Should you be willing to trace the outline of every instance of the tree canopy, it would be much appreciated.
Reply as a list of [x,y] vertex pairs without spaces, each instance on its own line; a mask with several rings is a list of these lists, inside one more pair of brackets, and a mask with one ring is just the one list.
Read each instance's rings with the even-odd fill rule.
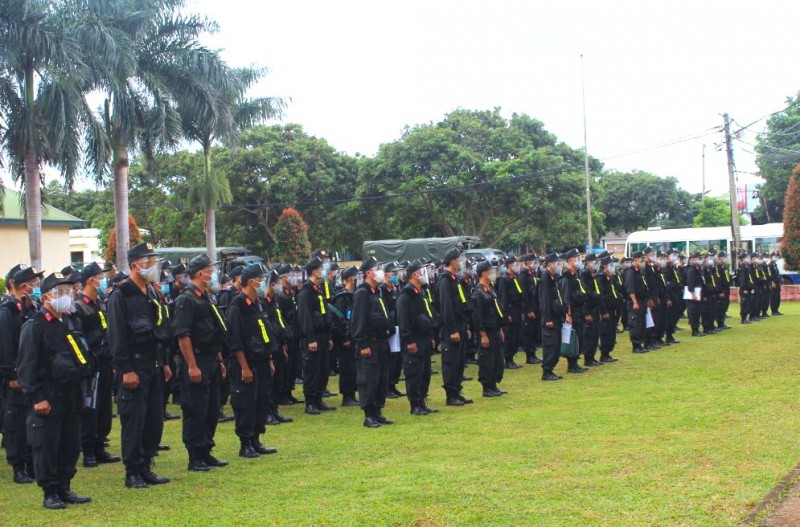
[[800,94],[793,97],[787,97],[786,108],[782,111],[771,116],[767,121],[767,131],[758,137],[756,149],[759,175],[765,181],[760,187],[761,206],[755,215],[762,221],[780,222],[783,218],[785,197],[793,169],[800,159]]

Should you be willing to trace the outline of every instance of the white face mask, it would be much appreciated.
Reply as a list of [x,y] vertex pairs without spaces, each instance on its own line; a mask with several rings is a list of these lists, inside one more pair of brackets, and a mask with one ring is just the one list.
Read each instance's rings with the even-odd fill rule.
[[158,281],[159,276],[159,272],[158,265],[154,264],[150,268],[144,269],[146,268],[139,267],[139,274],[149,283],[154,283]]
[[607,267],[607,269],[610,275],[616,275],[616,266],[613,264],[609,264]]
[[660,258],[658,261],[658,265],[662,267],[666,266],[666,259],[664,258]]
[[494,271],[490,271],[488,275],[488,278],[491,284],[495,284],[497,279],[497,273]]
[[670,255],[669,256],[669,260],[674,264],[678,262],[678,255],[676,254],[672,254]]
[[374,280],[379,284],[383,284],[385,279],[385,274],[383,270],[379,269],[374,272]]
[[61,295],[60,297],[54,298],[51,297],[51,305],[56,312],[61,314],[65,314],[69,312],[73,305],[73,301],[71,297],[67,295]]
[[428,274],[426,269],[423,269],[419,271],[421,272],[417,275],[417,278],[422,285],[428,285],[429,283],[429,279]]
[[563,270],[563,264],[559,263],[560,264],[555,264],[554,269],[555,274],[558,275],[562,274]]

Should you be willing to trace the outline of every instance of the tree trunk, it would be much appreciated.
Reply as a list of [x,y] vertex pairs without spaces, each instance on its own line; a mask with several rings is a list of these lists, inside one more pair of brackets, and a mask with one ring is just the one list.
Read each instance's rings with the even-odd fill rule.
[[42,262],[41,246],[42,228],[42,222],[41,185],[39,169],[39,163],[35,151],[30,150],[26,153],[25,160],[25,209],[29,243],[30,260],[31,266],[41,272]]
[[[214,207],[208,207],[205,211],[205,232],[207,251],[207,255],[212,261],[216,261],[216,235],[215,212]],[[211,143],[209,138],[203,143],[204,157],[204,176],[207,184],[210,185],[211,172]]]
[[129,190],[128,186],[129,164],[128,152],[126,147],[117,147],[114,156],[114,197],[116,240],[116,263],[118,271],[129,272],[129,263],[127,257],[130,242],[129,225],[129,206],[128,202]]
[[215,210],[213,208],[205,210],[205,232],[207,247],[207,254],[212,261],[216,261],[216,255],[217,251],[216,246]]

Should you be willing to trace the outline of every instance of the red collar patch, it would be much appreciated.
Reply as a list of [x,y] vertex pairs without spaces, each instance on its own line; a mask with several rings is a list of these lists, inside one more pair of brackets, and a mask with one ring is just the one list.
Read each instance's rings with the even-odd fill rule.
[[83,298],[83,302],[88,305],[92,302],[91,301],[88,297],[84,296]]
[[202,293],[199,289],[195,289],[194,291],[197,297],[202,297]]
[[44,315],[47,322],[52,322],[52,321],[54,317],[50,314],[52,313],[46,312]]
[[246,298],[246,303],[248,306],[252,304],[252,300],[251,302],[250,298]]

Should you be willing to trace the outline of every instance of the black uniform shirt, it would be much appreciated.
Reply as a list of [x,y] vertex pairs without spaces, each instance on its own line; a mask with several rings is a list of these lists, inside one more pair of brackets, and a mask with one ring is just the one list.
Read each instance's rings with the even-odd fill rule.
[[563,322],[566,309],[560,290],[556,281],[556,277],[545,268],[540,275],[538,291],[539,295],[539,306],[541,313],[540,321],[543,328],[547,322],[552,322],[555,326],[559,326]]
[[330,338],[326,335],[330,331],[331,323],[330,316],[322,289],[309,279],[303,286],[297,297],[297,318],[298,322],[297,327],[299,328],[301,336],[307,339],[314,339],[316,335],[324,336],[325,342]]
[[[19,346],[20,334],[23,323],[36,313],[35,305],[31,307],[26,306],[24,302],[9,294],[0,305],[0,377],[7,381],[16,379],[15,368]],[[4,387],[0,386],[0,391]]]
[[371,343],[378,340],[385,341],[395,332],[395,328],[378,288],[373,288],[366,282],[357,288],[354,294],[351,322],[351,334],[357,345],[357,350],[362,350],[371,347]]
[[111,294],[108,304],[108,341],[114,366],[123,374],[134,371],[136,367],[152,367],[162,359],[160,345],[170,337],[169,321],[165,316],[154,289],[149,284],[145,295],[132,280],[126,280]]
[[230,303],[226,315],[226,319],[229,330],[229,349],[233,352],[244,352],[248,364],[252,365],[266,360],[267,355],[275,351],[276,340],[270,328],[259,300],[252,300],[243,292],[236,295]]
[[402,342],[408,342],[415,338],[432,338],[435,327],[435,313],[425,293],[409,282],[401,291],[397,301],[397,317]]
[[194,349],[202,354],[217,354],[227,343],[227,325],[212,295],[208,295],[199,289],[194,284],[190,284],[184,293],[176,299],[172,324],[175,338],[179,339],[186,336],[190,337]]
[[472,297],[475,308],[473,312],[473,325],[476,331],[481,331],[490,332],[495,331],[502,327],[505,317],[500,305],[498,297],[494,289],[486,287],[479,283],[475,289]]
[[17,369],[18,377],[24,393],[29,396],[33,404],[46,400],[51,401],[62,394],[63,390],[77,387],[81,377],[88,375],[91,367],[89,363],[88,352],[80,335],[67,314],[60,321],[43,307],[24,324],[21,333]]

